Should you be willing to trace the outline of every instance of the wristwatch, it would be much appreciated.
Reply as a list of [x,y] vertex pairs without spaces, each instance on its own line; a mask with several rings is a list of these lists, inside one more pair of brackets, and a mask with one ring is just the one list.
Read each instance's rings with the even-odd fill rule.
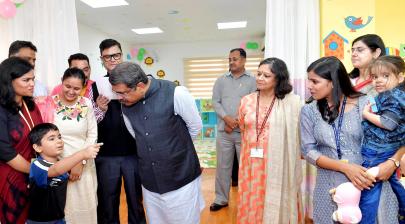
[[394,159],[395,158],[388,158],[388,160],[392,160],[390,161],[394,162],[395,165],[398,169],[400,166],[400,162],[399,161]]

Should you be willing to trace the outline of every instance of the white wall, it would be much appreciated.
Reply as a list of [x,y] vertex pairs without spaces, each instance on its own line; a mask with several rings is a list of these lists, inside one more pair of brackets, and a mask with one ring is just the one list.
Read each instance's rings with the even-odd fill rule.
[[[246,40],[216,41],[196,42],[179,43],[169,44],[145,45],[134,45],[130,47],[150,49],[154,51],[158,58],[158,61],[151,66],[148,66],[143,63],[140,63],[146,74],[150,74],[157,78],[156,73],[160,69],[164,70],[166,75],[164,79],[172,81],[177,80],[184,85],[183,58],[208,57],[222,57],[227,58],[231,49],[240,47],[241,43],[249,41],[255,41],[261,44],[263,40],[255,39],[248,39]],[[254,51],[248,50],[247,54],[248,58],[250,53],[256,55],[262,53],[259,51]],[[131,59],[131,61],[138,63],[135,56],[135,59]]]
[[[97,77],[106,75],[106,71],[103,66],[100,57],[99,44],[105,39],[111,38],[117,40],[121,45],[123,52],[124,58],[129,50],[129,44],[116,38],[112,36],[95,29],[83,24],[78,23],[79,37],[79,43],[80,53],[86,54],[89,58],[92,71],[91,75],[91,79],[95,80]],[[67,64],[67,58],[66,61]]]
[[[240,47],[241,43],[249,41],[255,41],[261,44],[263,40],[257,39],[222,41],[191,42],[183,43],[147,45],[131,45],[118,39],[116,40],[121,43],[123,52],[124,61],[127,61],[127,55],[132,48],[144,48],[147,50],[153,51],[153,54],[157,56],[158,60],[152,65],[148,66],[143,63],[136,60],[136,56],[132,59],[130,61],[140,64],[146,74],[150,74],[157,78],[156,72],[161,69],[165,71],[166,75],[164,79],[173,81],[178,80],[184,85],[183,58],[208,57],[222,57],[227,58],[230,50],[234,48]],[[114,37],[83,24],[78,23],[79,35],[79,40],[80,52],[85,54],[89,57],[92,71],[92,80],[96,79],[96,77],[105,75],[107,71],[103,68],[100,57],[99,46],[101,41],[107,38],[114,38]],[[246,54],[259,54],[261,51],[252,51],[248,50]]]

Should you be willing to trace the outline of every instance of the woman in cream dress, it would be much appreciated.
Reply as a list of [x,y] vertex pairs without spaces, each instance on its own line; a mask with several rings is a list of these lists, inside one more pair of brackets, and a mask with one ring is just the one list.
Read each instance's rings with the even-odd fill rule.
[[[39,106],[44,120],[55,124],[59,129],[65,144],[63,157],[69,156],[74,153],[96,142],[97,138],[97,124],[90,99],[79,96],[84,84],[84,74],[80,69],[74,68],[70,68],[65,71],[62,80],[62,89],[60,93],[56,95],[37,100]],[[92,224],[97,224],[97,181],[95,164],[93,158],[75,166],[70,172],[69,180],[67,191],[65,211],[65,218],[67,223],[77,224],[81,223]]]

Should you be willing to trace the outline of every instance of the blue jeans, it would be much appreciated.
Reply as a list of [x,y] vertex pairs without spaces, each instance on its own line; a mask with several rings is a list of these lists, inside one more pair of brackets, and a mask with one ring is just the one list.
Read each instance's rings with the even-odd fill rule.
[[[374,186],[370,190],[364,189],[361,194],[360,205],[359,205],[362,213],[362,217],[361,224],[375,224],[380,198],[382,186],[382,182],[381,181],[374,183]],[[362,153],[364,161],[362,165],[366,168],[370,168],[376,166],[381,163],[386,161],[389,158],[395,154],[396,150],[391,150],[388,152],[376,152],[375,150],[362,147]],[[405,224],[405,190],[404,186],[400,183],[397,177],[395,171],[388,180],[397,198],[399,206],[398,218],[399,224]]]

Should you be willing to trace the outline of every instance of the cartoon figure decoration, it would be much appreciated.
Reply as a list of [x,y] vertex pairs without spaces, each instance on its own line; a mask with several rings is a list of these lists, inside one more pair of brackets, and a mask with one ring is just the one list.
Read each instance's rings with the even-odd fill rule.
[[216,134],[215,136],[215,128],[213,127],[204,127],[203,130],[204,138],[215,138]]
[[[330,190],[330,194],[332,194],[333,201],[337,203],[338,209],[332,213],[332,217],[334,221],[339,222],[345,224],[353,224],[361,222],[362,214],[359,206],[361,191],[354,186],[351,182],[346,182],[341,184],[335,188]],[[379,171],[379,167],[373,167],[367,170],[367,174],[376,177]]]
[[160,79],[163,79],[165,75],[165,74],[164,70],[158,70],[156,74]]
[[368,18],[367,22],[363,24],[363,21],[361,17],[360,17],[349,16],[344,19],[345,23],[345,24],[350,30],[350,32],[356,32],[357,29],[360,29],[364,27],[370,23],[373,18],[372,16],[368,16]]
[[344,43],[348,43],[348,40],[343,37],[335,31],[334,30],[328,34],[323,40],[325,56],[334,56],[342,60],[344,59]]
[[177,80],[172,81],[177,85],[175,86],[180,86],[180,82]]
[[144,61],[145,64],[149,66],[151,66],[154,62],[153,58],[151,57],[146,57]]

